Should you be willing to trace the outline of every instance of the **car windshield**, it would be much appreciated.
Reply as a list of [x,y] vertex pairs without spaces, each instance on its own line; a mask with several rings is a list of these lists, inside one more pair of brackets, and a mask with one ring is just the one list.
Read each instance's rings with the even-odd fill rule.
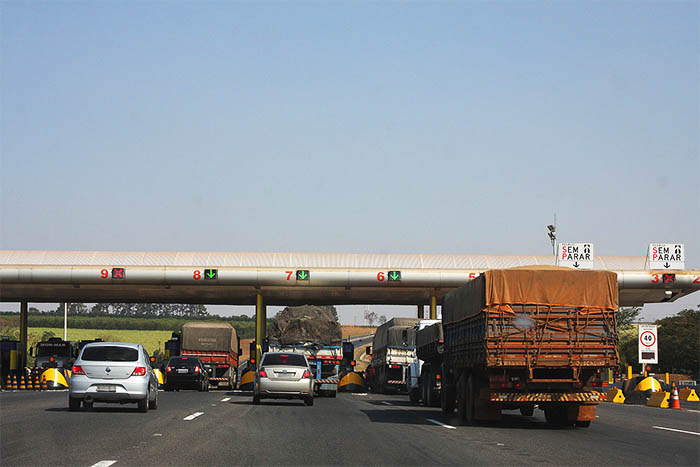
[[54,356],[70,356],[71,352],[70,344],[66,343],[53,343],[41,342],[43,343],[38,343],[36,348],[37,352],[37,357]]
[[138,361],[138,350],[132,347],[112,346],[94,346],[92,347],[86,347],[83,352],[81,359],[87,361],[101,361],[124,362]]
[[306,362],[303,356],[298,354],[268,354],[263,357],[262,365],[283,365],[305,367],[307,366]]

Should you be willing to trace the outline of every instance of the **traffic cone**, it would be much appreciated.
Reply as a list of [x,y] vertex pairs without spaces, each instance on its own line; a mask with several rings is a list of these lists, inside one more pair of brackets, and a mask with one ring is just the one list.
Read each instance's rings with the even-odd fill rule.
[[14,375],[12,377],[12,384],[11,389],[16,390],[18,389],[17,377],[18,376]]
[[679,396],[677,388],[674,384],[672,398],[672,402],[670,408],[672,409],[676,409],[680,410],[681,409]]
[[41,390],[47,390],[47,384],[45,376],[42,373],[41,378]]
[[6,382],[5,387],[7,390],[11,389],[11,377],[8,373]]
[[19,381],[19,385],[18,389],[21,390],[26,390],[26,388],[25,379],[23,375],[21,375]]

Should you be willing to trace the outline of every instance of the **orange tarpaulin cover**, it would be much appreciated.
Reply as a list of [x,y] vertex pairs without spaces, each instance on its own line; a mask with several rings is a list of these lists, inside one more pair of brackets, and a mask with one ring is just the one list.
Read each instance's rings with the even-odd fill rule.
[[474,315],[489,307],[500,307],[504,305],[522,304],[564,306],[604,309],[613,311],[618,308],[618,291],[617,274],[609,271],[582,271],[559,267],[541,267],[534,266],[517,268],[486,271],[468,284],[447,294],[443,302],[443,322],[447,323],[459,320],[465,317]]

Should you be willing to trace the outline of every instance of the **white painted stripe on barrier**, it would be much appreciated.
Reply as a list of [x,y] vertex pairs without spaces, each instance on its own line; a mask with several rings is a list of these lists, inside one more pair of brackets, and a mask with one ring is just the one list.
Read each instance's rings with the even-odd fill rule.
[[427,419],[427,421],[441,426],[445,428],[452,429],[456,429],[456,427],[449,425],[443,423],[433,419]]
[[116,460],[104,460],[99,462],[90,467],[108,467],[117,462]]
[[700,433],[682,430],[664,427],[658,426],[652,426],[652,428],[663,430],[671,431],[700,436]]
[[381,401],[382,404],[389,405],[393,405],[389,402],[385,401]]
[[190,415],[184,418],[183,420],[188,420],[186,421],[192,420],[204,414],[203,412],[197,412],[195,413]]
[[222,399],[221,402],[227,402],[231,400],[231,398],[229,397]]

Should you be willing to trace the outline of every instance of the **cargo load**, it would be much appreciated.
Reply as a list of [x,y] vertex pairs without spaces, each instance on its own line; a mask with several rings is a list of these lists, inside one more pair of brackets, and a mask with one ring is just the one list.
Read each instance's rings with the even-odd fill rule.
[[277,314],[274,321],[268,325],[267,334],[269,343],[273,345],[287,345],[308,342],[312,342],[327,346],[339,346],[342,341],[342,328],[333,313],[333,307],[304,305],[306,306],[286,307]]

